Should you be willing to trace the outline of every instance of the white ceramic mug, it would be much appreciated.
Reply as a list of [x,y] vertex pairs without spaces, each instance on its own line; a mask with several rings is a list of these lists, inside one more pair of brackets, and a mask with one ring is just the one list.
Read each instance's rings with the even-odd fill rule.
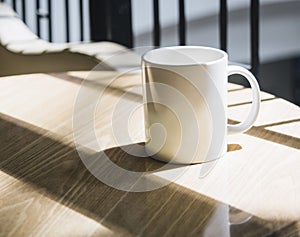
[[[143,90],[145,121],[146,143],[145,148],[147,153],[156,159],[168,162],[186,164],[199,163],[217,159],[224,155],[227,150],[227,134],[244,132],[252,126],[258,115],[260,104],[260,95],[259,86],[256,79],[249,71],[242,67],[228,65],[228,56],[224,51],[213,48],[197,46],[176,46],[156,49],[150,51],[143,55],[142,61],[143,83]],[[241,74],[249,81],[253,94],[253,100],[251,110],[245,121],[235,125],[227,125],[227,102],[228,76],[234,74]]]

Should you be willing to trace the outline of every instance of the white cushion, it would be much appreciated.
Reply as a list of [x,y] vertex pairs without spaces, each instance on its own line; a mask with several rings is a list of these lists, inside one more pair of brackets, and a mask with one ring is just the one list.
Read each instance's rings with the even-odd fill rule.
[[70,45],[70,51],[85,54],[96,57],[100,61],[119,71],[125,71],[132,68],[136,67],[140,67],[141,60],[140,56],[124,46],[116,43],[110,42],[97,42],[93,43],[83,43],[75,45]]
[[23,22],[23,21],[16,17],[4,18],[0,18],[0,40],[1,44],[6,45],[10,43],[12,43],[20,41],[28,41],[33,40],[38,38]]
[[46,41],[39,39],[34,39],[36,40],[24,41],[20,41],[12,43],[7,45],[7,49],[15,53],[32,54],[40,54],[50,52],[60,52],[67,49],[67,44],[62,44],[50,43]]
[[0,3],[0,17],[16,17],[17,15],[14,11],[8,4],[4,3]]
[[101,42],[84,43],[74,44],[69,44],[69,49],[71,52],[75,52],[85,54],[92,56],[96,55],[100,53],[113,53],[126,50],[126,47],[122,46],[122,45],[111,42],[108,42],[105,41]]

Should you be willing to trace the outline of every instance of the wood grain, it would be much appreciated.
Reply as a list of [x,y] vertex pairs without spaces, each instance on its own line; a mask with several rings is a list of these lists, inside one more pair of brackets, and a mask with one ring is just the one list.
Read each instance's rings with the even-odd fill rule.
[[[134,144],[140,144],[144,141],[143,128],[143,114],[141,110],[137,111],[129,124],[132,137],[132,144],[120,143],[112,138],[119,133],[111,129],[111,117],[115,112],[115,105],[121,103],[123,107],[117,110],[117,117],[122,118],[127,109],[142,102],[140,77],[136,75],[124,75],[120,77],[115,72],[95,72],[91,74],[84,72],[68,72],[51,74],[32,74],[0,78],[0,236],[231,236],[266,236],[276,233],[276,236],[298,236],[300,215],[300,162],[300,132],[299,128],[300,114],[299,107],[263,92],[262,112],[255,126],[245,134],[237,135],[229,137],[228,154],[217,162],[190,166],[186,172],[174,182],[154,191],[140,193],[120,191],[101,182],[86,169],[77,152],[73,137],[72,123],[74,114],[74,105],[82,86],[93,94],[106,89],[101,103],[95,109],[94,123],[98,144],[91,142],[86,148],[91,158],[103,148],[110,159],[122,168],[137,171],[152,171],[156,182],[165,182],[168,178],[168,173],[177,171],[186,167],[175,166],[171,169],[159,172],[154,171],[165,164],[146,157],[135,157],[125,152],[123,148],[135,150]],[[236,85],[229,84],[229,117],[233,123],[243,119],[251,101],[249,90]],[[229,225],[234,212],[251,218],[246,223]],[[89,98],[80,107],[83,114],[89,109]],[[88,121],[84,121],[79,134],[85,135],[86,128]]]

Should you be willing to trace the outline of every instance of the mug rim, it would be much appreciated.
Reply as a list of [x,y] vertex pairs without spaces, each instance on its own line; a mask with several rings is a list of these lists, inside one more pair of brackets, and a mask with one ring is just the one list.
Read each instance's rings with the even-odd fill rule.
[[[215,64],[225,59],[228,59],[228,54],[224,51],[220,49],[206,46],[200,46],[187,45],[183,46],[171,46],[161,47],[149,50],[142,55],[142,61],[155,65],[165,66],[180,67],[185,66],[189,66],[210,65]],[[206,62],[191,63],[181,64],[176,64],[156,62],[154,60],[150,60],[146,58],[150,53],[155,52],[166,50],[167,49],[172,49],[170,50],[177,49],[200,49],[209,51],[213,51],[222,54],[222,57],[221,57],[217,59]]]

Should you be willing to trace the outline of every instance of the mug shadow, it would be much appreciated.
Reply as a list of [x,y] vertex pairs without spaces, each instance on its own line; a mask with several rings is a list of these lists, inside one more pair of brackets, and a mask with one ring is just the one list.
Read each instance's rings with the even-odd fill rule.
[[[1,134],[0,139],[0,151],[1,157],[0,170],[40,190],[44,190],[43,195],[104,225],[112,231],[122,235],[164,236],[216,236],[219,232],[224,236],[234,236],[228,223],[229,217],[229,209],[228,205],[217,201],[179,185],[172,183],[151,192],[126,192],[111,187],[101,182],[90,173],[83,164],[73,144],[66,145],[60,141],[58,137],[24,122],[15,119],[1,114],[0,123]],[[149,157],[132,157],[119,147],[104,151],[111,157],[112,161],[125,169],[133,169],[141,171],[153,170],[162,167],[165,163],[154,160]],[[257,218],[251,218],[251,224],[239,226],[238,233],[249,233],[262,234],[272,233],[274,226],[268,224],[264,221]],[[30,215],[30,211],[26,213],[27,218],[36,218],[34,214]],[[179,165],[173,165],[174,170]],[[156,178],[155,182],[160,182]]]
[[241,145],[239,144],[228,144],[227,147],[227,152],[231,152],[243,149]]

